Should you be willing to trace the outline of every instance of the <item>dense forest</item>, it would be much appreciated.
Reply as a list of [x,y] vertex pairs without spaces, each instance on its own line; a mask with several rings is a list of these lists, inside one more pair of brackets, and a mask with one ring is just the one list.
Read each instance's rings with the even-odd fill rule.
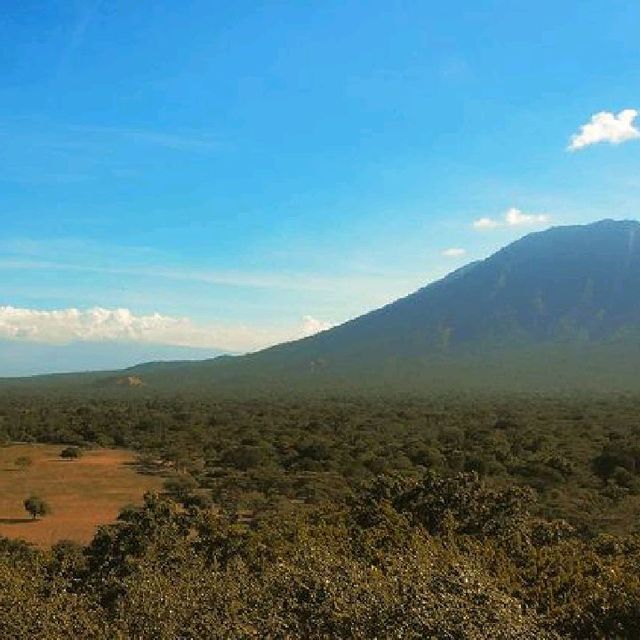
[[43,442],[82,447],[118,446],[137,450],[140,472],[165,475],[163,494],[147,496],[142,507],[126,507],[115,524],[102,527],[87,548],[64,540],[46,552],[17,541],[0,538],[0,627],[3,637],[180,638],[637,638],[640,634],[640,396],[587,396],[297,397],[229,398],[196,396],[144,396],[131,391],[103,397],[3,395],[0,399],[0,442]]

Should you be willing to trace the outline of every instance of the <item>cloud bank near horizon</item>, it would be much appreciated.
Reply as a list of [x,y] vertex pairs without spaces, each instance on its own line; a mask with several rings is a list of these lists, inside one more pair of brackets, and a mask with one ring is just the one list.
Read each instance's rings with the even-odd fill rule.
[[19,341],[62,345],[74,342],[128,342],[214,349],[231,352],[248,352],[282,342],[306,337],[331,327],[331,323],[307,315],[302,318],[299,325],[286,327],[253,327],[245,325],[200,324],[186,317],[173,317],[156,313],[148,315],[137,315],[127,308],[108,309],[99,307],[84,310],[73,308],[46,310],[0,306],[0,338]]

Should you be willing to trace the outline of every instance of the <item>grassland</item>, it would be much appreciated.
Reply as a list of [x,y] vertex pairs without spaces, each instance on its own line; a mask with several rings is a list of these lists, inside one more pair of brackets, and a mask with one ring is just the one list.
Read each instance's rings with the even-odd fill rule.
[[[81,458],[70,461],[62,460],[59,455],[62,447],[58,445],[17,444],[0,448],[0,535],[24,539],[44,548],[64,538],[86,544],[91,539],[98,525],[113,521],[124,505],[139,502],[146,491],[160,488],[161,478],[138,473],[134,465],[134,454],[128,451],[115,449],[98,449],[85,452]],[[49,503],[53,512],[42,519],[33,521],[23,509],[23,500],[31,494],[37,494]],[[15,463],[20,457],[29,457],[31,465],[22,467]]]

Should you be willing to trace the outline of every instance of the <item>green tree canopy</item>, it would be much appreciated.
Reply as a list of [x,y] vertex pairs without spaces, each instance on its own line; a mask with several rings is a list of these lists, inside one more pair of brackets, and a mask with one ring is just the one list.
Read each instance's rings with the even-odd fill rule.
[[32,495],[24,500],[24,509],[30,514],[34,520],[39,517],[43,517],[49,514],[51,511],[50,507],[47,502],[37,495]]

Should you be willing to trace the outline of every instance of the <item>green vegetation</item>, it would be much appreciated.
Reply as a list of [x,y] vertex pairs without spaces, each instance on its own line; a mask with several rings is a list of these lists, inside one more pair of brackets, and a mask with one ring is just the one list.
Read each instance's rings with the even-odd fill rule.
[[36,623],[42,637],[232,638],[374,638],[636,638],[640,632],[640,457],[639,396],[580,397],[379,397],[238,399],[193,397],[122,399],[26,398],[11,396],[0,397],[0,435],[9,440],[133,447],[139,452],[138,467],[167,475],[163,495],[148,494],[142,507],[125,508],[116,524],[102,527],[87,547],[65,542],[41,551],[16,541],[0,538],[0,626],[10,637],[29,638]]
[[423,397],[267,398],[250,400],[192,397],[124,399],[0,396],[0,436],[10,441],[56,443],[71,447],[90,445],[125,447],[139,451],[141,465],[173,474],[167,490],[177,498],[195,484],[217,504],[232,509],[255,511],[281,500],[314,504],[344,498],[356,487],[382,474],[399,473],[411,477],[430,469],[444,476],[459,472],[475,472],[492,487],[529,486],[538,493],[536,515],[565,519],[587,534],[629,532],[637,525],[640,509],[639,396],[540,397],[524,396]]
[[24,500],[24,507],[34,520],[39,517],[43,517],[49,514],[51,512],[50,505],[40,497],[33,494]]
[[74,631],[87,638],[133,637],[144,638],[304,637],[309,638],[433,637],[446,638],[635,638],[640,630],[640,584],[637,571],[640,558],[639,536],[582,538],[567,523],[542,521],[530,516],[531,493],[523,489],[490,490],[473,474],[457,474],[445,480],[429,473],[418,478],[382,477],[354,492],[349,500],[306,509],[272,508],[250,521],[241,520],[237,513],[192,507],[185,509],[169,499],[149,494],[142,508],[125,510],[116,525],[103,527],[87,548],[62,543],[47,551],[38,551],[8,540],[0,540],[0,626],[11,638],[29,638],[36,623],[43,637],[69,637]]
[[60,457],[64,459],[71,460],[81,457],[82,453],[81,449],[79,447],[72,446],[66,447],[60,452]]

